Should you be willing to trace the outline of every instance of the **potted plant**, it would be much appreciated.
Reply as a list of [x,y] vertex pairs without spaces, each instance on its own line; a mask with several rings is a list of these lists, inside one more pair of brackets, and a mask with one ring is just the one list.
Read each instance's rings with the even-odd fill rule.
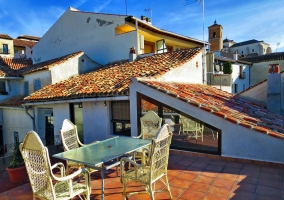
[[27,173],[24,161],[21,154],[19,147],[20,143],[18,141],[14,146],[14,148],[12,154],[12,159],[9,166],[6,169],[9,174],[11,182],[16,183],[22,181],[27,178]]

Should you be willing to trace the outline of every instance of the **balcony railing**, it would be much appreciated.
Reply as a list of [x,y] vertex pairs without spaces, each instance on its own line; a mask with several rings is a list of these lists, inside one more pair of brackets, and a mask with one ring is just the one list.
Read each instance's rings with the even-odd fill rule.
[[0,54],[10,54],[10,50],[8,49],[9,50],[1,48],[0,49]]

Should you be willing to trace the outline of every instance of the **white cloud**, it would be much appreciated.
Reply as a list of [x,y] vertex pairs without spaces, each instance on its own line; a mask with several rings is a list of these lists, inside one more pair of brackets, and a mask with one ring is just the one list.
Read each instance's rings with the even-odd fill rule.
[[108,1],[104,1],[104,3],[99,3],[101,4],[94,7],[94,12],[101,12],[104,8],[108,6],[112,0],[106,0]]

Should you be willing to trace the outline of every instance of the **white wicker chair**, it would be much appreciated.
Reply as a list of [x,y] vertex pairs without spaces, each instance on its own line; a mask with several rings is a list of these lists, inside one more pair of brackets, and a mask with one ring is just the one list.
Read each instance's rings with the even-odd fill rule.
[[196,141],[198,137],[201,137],[202,143],[203,141],[203,136],[204,126],[198,122],[195,121],[184,116],[180,115],[181,127],[181,131],[184,137],[185,136],[187,138],[192,137],[196,139]]
[[[126,189],[129,182],[133,181],[141,183],[145,188],[147,193],[151,194],[151,199],[154,200],[154,192],[161,192],[159,191],[154,191],[152,186],[159,179],[166,185],[166,189],[169,193],[171,200],[172,197],[168,181],[167,172],[168,161],[169,153],[169,149],[172,137],[172,133],[170,131],[169,126],[166,124],[161,127],[156,135],[152,140],[152,144],[150,153],[148,149],[143,149],[142,153],[143,152],[148,152],[149,156],[145,164],[139,164],[130,159],[123,157],[120,162],[121,162],[121,182],[123,186],[123,194],[124,198],[125,198],[133,193],[126,193]],[[125,167],[127,163],[133,165],[129,170],[126,170]],[[135,194],[139,192],[134,192]],[[165,180],[162,178],[165,177]]]
[[147,139],[151,139],[156,136],[157,131],[161,128],[162,120],[154,111],[148,111],[144,116],[140,118],[141,126],[141,132],[139,136],[136,137],[138,138]]
[[[51,167],[48,150],[43,144],[36,132],[30,130],[27,134],[24,140],[20,145],[20,150],[24,160],[28,174],[31,186],[33,193],[33,199],[35,200],[37,198],[49,200],[50,199],[54,200],[61,199],[59,200],[71,199],[78,195],[84,195],[86,199],[90,199],[90,178],[89,173],[86,169],[81,169],[68,176],[65,176],[65,169],[63,163],[57,163],[52,166]],[[83,184],[71,180],[82,173],[85,175],[85,183]],[[61,172],[61,177],[55,176],[51,170],[56,168],[59,168]]]
[[[64,151],[67,151],[85,146],[85,144],[81,143],[79,139],[77,130],[77,126],[73,124],[70,120],[66,119],[63,122],[61,130],[59,131]],[[84,167],[82,164],[70,161],[66,161],[66,171],[69,173],[71,169],[71,168],[75,167],[77,168]],[[90,172],[93,172],[98,170],[89,169]]]

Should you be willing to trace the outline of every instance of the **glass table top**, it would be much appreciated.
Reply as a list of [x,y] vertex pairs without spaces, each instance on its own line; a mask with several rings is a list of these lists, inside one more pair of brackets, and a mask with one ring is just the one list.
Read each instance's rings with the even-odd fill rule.
[[95,143],[90,144],[83,147],[60,153],[52,155],[53,157],[66,160],[72,161],[79,162],[85,165],[92,166],[97,166],[114,159],[121,156],[125,155],[126,153],[130,153],[143,147],[145,147],[151,144],[151,140],[147,140],[143,139],[128,137],[117,136],[117,137],[112,138]]

